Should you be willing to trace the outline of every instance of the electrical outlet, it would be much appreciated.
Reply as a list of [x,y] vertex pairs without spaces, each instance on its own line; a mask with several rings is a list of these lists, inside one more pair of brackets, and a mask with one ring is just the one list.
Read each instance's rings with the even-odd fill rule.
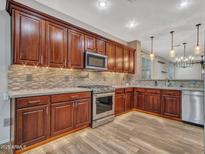
[[26,74],[26,81],[32,81],[33,79],[32,74]]
[[8,101],[9,99],[9,95],[7,93],[3,93],[3,99],[4,101]]
[[10,125],[10,118],[5,118],[4,121],[4,127],[9,127]]

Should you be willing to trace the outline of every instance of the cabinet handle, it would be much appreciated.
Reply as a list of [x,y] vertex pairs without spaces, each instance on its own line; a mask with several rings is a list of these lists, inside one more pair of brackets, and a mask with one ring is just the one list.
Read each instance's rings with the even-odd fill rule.
[[29,101],[28,104],[40,103],[40,100],[35,100],[33,101]]

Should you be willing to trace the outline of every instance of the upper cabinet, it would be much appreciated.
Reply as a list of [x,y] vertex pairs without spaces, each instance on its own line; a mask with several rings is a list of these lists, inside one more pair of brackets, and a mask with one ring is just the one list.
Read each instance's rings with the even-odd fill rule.
[[56,18],[27,7],[23,5],[19,5],[19,3],[15,1],[8,1],[7,8],[12,17],[12,47],[13,51],[12,55],[13,60],[13,64],[17,64],[26,65],[65,68],[84,69],[84,52],[87,51],[94,52],[103,55],[107,55],[108,59],[107,61],[108,71],[114,72],[125,73],[134,73],[135,58],[135,54],[134,50],[126,46],[108,39],[104,38],[104,37],[81,28]]
[[125,47],[124,50],[124,66],[123,64],[124,68],[123,68],[125,73],[128,73],[129,71],[130,62],[129,64],[130,55],[129,48]]
[[55,24],[51,22],[46,22],[46,47],[45,60],[48,66],[55,67],[66,67],[68,62],[67,53],[68,44],[67,37],[68,39],[67,29],[66,27]]
[[84,46],[83,39],[84,41],[84,36],[81,32],[73,30],[69,30],[69,47],[70,67],[73,68],[78,68],[82,69],[84,65]]
[[129,60],[130,64],[129,65],[129,73],[130,73],[134,74],[135,72],[135,50],[131,49],[130,48],[129,56]]
[[123,61],[124,59],[123,55],[124,55],[123,51],[123,47],[117,46],[116,47],[116,72],[123,72]]
[[85,36],[85,50],[88,51],[96,52],[96,41],[95,37],[90,36],[86,35]]
[[43,62],[42,52],[45,50],[45,21],[40,18],[15,10],[13,13],[12,28],[13,26],[13,44],[14,58],[13,56],[14,63],[19,64],[37,65],[41,65]]
[[97,39],[97,53],[104,55],[105,55],[106,45],[105,40],[101,39]]
[[107,42],[106,45],[106,54],[108,57],[108,70],[111,71],[115,71],[116,57],[115,45],[109,42]]

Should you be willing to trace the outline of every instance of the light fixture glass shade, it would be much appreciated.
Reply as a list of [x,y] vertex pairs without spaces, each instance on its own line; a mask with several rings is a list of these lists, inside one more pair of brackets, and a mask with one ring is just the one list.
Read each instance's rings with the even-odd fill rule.
[[150,55],[150,59],[153,61],[155,57],[154,53],[151,53]]
[[169,54],[169,55],[171,58],[175,58],[176,56],[176,51],[175,50],[171,50]]
[[197,45],[195,48],[195,53],[196,55],[200,55],[202,52],[200,45]]

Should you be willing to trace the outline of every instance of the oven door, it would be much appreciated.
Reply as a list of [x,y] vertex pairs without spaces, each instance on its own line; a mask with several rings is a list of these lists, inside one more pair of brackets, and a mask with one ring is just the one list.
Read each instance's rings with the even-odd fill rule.
[[95,120],[111,115],[115,114],[114,113],[114,106],[115,102],[114,97],[115,99],[115,94],[113,93],[105,93],[101,94],[94,94],[93,99],[93,120]]
[[96,53],[94,53],[86,51],[85,60],[85,68],[88,69],[103,70],[101,71],[106,70],[107,70],[107,56],[98,54]]

